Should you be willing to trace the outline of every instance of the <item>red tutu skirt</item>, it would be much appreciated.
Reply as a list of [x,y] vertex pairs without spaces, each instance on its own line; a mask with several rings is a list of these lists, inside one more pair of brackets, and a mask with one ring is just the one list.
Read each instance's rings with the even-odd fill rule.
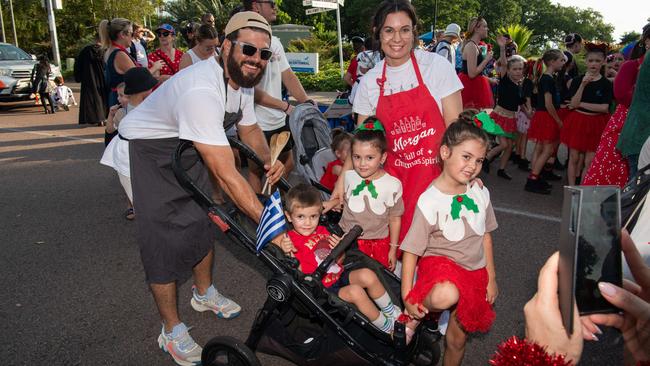
[[529,140],[545,143],[555,143],[559,141],[560,135],[560,127],[547,111],[536,111],[531,120],[531,124],[528,133]]
[[390,239],[391,238],[387,237],[382,239],[357,239],[358,246],[361,251],[370,257],[378,261],[387,268],[389,267],[388,257],[390,246]]
[[513,133],[517,131],[517,121],[516,117],[511,118],[503,116],[499,114],[494,111],[490,112],[490,117],[507,133]]
[[571,110],[565,107],[562,107],[557,110],[557,113],[561,120],[564,122],[567,116],[570,114]]
[[495,313],[491,306],[486,299],[487,294],[488,276],[486,268],[470,271],[463,268],[447,257],[437,256],[427,256],[421,258],[418,264],[417,279],[413,288],[405,299],[413,304],[422,304],[434,285],[447,281],[452,283],[457,287],[460,296],[456,309],[456,316],[463,329],[468,332],[488,332],[495,318]]
[[561,140],[568,148],[584,152],[595,152],[601,139],[602,134],[610,117],[609,114],[588,115],[573,110],[564,121],[564,125],[561,134]]
[[479,109],[492,108],[494,105],[493,93],[487,77],[481,75],[471,79],[466,73],[460,73],[458,76],[462,83],[464,88],[461,92],[463,103],[463,108],[474,108]]
[[623,188],[628,181],[629,171],[628,160],[622,156],[620,152],[616,147],[618,140],[626,119],[628,109],[625,105],[619,104],[604,130],[594,158],[583,179],[583,185],[617,185]]

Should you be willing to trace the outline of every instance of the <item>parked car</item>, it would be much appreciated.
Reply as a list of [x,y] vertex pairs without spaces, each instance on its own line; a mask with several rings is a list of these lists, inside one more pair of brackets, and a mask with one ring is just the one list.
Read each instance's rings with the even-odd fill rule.
[[[37,63],[36,57],[11,44],[0,42],[0,107],[33,104],[34,97],[31,91],[31,87],[30,78],[33,67]],[[61,75],[59,67],[52,64],[52,73],[51,78]]]

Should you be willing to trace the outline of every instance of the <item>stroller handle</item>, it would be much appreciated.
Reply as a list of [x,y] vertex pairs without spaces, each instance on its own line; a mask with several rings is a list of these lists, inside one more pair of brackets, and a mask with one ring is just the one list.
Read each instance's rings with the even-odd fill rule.
[[[234,138],[228,137],[228,140],[231,146],[236,149],[249,160],[258,166],[262,168],[264,167],[264,163],[261,159],[250,147],[246,145],[242,142]],[[285,178],[281,178],[277,183],[278,186],[282,191],[287,192],[291,187]]]
[[362,234],[363,230],[359,225],[355,225],[341,240],[338,245],[334,248],[313,273],[312,276],[318,281],[320,280],[332,263],[334,261],[344,252],[348,249],[353,242]]

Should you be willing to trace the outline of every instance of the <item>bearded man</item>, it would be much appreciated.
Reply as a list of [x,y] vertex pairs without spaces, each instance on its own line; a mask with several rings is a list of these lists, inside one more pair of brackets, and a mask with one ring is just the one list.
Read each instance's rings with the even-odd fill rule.
[[[173,76],[123,119],[119,128],[120,138],[129,141],[134,208],[137,212],[137,238],[146,277],[162,320],[162,329],[158,338],[160,348],[171,355],[178,365],[195,364],[201,360],[201,349],[188,333],[188,329],[178,316],[177,287],[193,276],[191,307],[197,311],[210,311],[220,318],[233,318],[240,314],[241,307],[217,291],[212,282],[212,271],[215,231],[202,209],[178,183],[171,169],[171,156],[180,139],[192,141],[201,157],[189,172],[200,187],[209,192],[211,185],[208,173],[212,175],[234,202],[251,218],[258,222],[263,208],[250,186],[237,170],[225,131],[235,123],[241,140],[255,150],[266,162],[270,162],[270,153],[263,134],[257,124],[254,109],[254,86],[258,83],[271,56],[271,28],[264,18],[253,12],[241,12],[232,17],[226,26],[221,58],[212,58],[196,63]],[[284,172],[284,166],[278,162],[272,166],[266,165],[266,174],[271,183],[277,182]]]

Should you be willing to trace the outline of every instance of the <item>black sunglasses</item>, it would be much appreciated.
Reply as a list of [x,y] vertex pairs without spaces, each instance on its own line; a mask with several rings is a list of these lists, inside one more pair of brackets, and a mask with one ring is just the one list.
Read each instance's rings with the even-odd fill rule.
[[265,61],[269,60],[272,56],[272,51],[267,48],[262,48],[258,49],[258,48],[252,45],[243,42],[237,41],[233,41],[233,43],[239,45],[242,49],[242,53],[247,56],[251,57],[255,55],[259,49],[260,53],[260,58]]
[[168,31],[164,31],[162,32],[157,32],[158,36],[161,37],[166,37],[170,35],[172,33]]
[[266,3],[270,5],[271,8],[275,9],[276,5],[275,1],[254,1],[257,3],[262,4]]

